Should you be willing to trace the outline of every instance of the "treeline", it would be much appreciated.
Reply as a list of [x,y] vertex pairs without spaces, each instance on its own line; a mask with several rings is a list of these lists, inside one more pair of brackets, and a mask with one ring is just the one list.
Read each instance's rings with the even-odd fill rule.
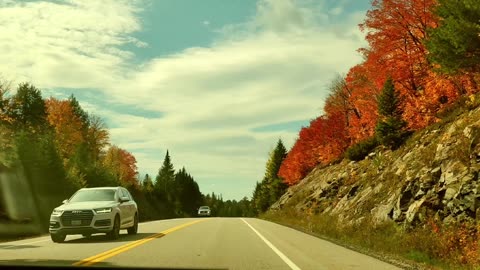
[[257,215],[264,212],[284,194],[288,186],[278,175],[281,164],[287,155],[287,151],[281,139],[277,143],[275,148],[270,153],[265,167],[265,174],[262,181],[256,183],[251,204],[253,214]]
[[[111,186],[124,186],[131,192],[139,206],[141,220],[196,216],[198,206],[211,205],[219,215],[234,216],[242,216],[249,215],[249,201],[245,199],[239,202],[233,201],[224,201],[216,196],[204,196],[200,191],[198,184],[185,168],[175,171],[168,150],[162,165],[154,179],[147,174],[141,181],[137,170],[137,161],[131,153],[110,142],[108,129],[102,119],[85,111],[73,95],[63,101],[52,97],[45,99],[41,96],[41,91],[31,84],[24,83],[19,85],[14,94],[10,94],[10,87],[6,84],[0,85],[0,173],[12,172],[17,177],[23,177],[32,188],[37,206],[45,229],[48,228],[48,218],[53,208],[61,204],[62,200],[69,197],[78,189],[84,187]],[[0,197],[0,218],[7,219],[5,201]]]
[[346,156],[354,160],[361,159],[372,149],[380,144],[393,148],[398,147],[409,132],[421,129],[433,123],[437,122],[456,106],[465,106],[477,91],[480,75],[480,2],[475,0],[374,0],[360,28],[365,34],[369,47],[358,49],[364,58],[363,62],[351,68],[346,75],[337,77],[330,86],[330,93],[324,105],[325,114],[311,121],[309,126],[302,128],[296,141],[281,166],[279,174],[290,185],[295,184],[319,164],[327,165]]
[[221,195],[217,195],[213,193],[203,196],[204,204],[210,206],[212,216],[227,217],[252,217],[256,215],[255,211],[252,207],[251,201],[246,197],[239,201],[233,200],[226,200],[225,202]]

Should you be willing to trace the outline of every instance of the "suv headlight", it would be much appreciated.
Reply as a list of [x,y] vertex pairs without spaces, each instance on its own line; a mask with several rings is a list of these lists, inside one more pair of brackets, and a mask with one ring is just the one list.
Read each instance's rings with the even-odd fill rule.
[[101,208],[97,209],[94,209],[95,213],[98,214],[107,213],[111,213],[112,209],[113,208]]
[[54,216],[61,216],[63,212],[63,210],[60,210],[54,209],[51,215]]

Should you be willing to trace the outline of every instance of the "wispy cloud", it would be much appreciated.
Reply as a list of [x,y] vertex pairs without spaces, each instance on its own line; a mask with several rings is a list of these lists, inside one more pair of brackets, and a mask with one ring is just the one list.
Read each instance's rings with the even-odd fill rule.
[[[336,13],[312,4],[317,1],[263,0],[258,3],[256,16],[244,23],[222,27],[220,37],[208,47],[191,48],[166,57],[155,58],[139,65],[132,65],[133,53],[125,49],[126,44],[146,45],[132,37],[136,31],[141,31],[141,2],[121,1],[70,1],[65,4],[38,2],[5,5],[0,8],[0,23],[2,30],[0,37],[1,61],[10,65],[0,67],[0,74],[18,81],[27,80],[46,88],[93,88],[100,94],[82,101],[86,107],[107,119],[110,123],[113,142],[134,153],[143,172],[156,173],[167,148],[171,150],[175,164],[186,167],[196,178],[204,192],[223,193],[224,198],[240,198],[244,195],[250,195],[256,180],[261,180],[267,155],[279,137],[283,138],[288,146],[292,145],[297,133],[290,123],[301,124],[322,113],[323,101],[327,95],[326,87],[337,72],[343,73],[360,59],[355,50],[363,45],[363,39],[356,26],[362,18],[357,14],[348,15],[339,23],[332,24],[327,18]],[[139,114],[128,108],[139,108]],[[280,128],[283,122],[287,128]],[[211,189],[214,184],[217,190]]]

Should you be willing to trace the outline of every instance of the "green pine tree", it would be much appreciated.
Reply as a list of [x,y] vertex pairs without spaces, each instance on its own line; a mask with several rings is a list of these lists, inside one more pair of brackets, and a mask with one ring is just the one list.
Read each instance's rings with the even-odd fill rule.
[[71,96],[69,98],[70,105],[72,106],[73,112],[81,121],[82,122],[85,129],[88,127],[89,123],[89,116],[87,112],[82,108],[78,101],[72,93]]
[[398,93],[395,89],[392,78],[388,78],[378,99],[378,109],[380,117],[375,129],[376,136],[379,143],[390,148],[395,149],[403,142],[405,122],[401,116],[402,114],[399,108],[400,99]]
[[10,117],[14,119],[16,126],[20,128],[27,128],[36,132],[40,132],[45,126],[47,122],[46,117],[47,113],[46,111],[45,102],[42,97],[39,89],[32,85],[27,83],[19,84],[16,94],[11,98],[12,105],[8,113]]
[[175,178],[175,170],[170,157],[168,149],[162,166],[159,170],[155,183],[154,188],[157,193],[164,197],[167,201],[171,201],[173,193],[171,189],[173,186]]
[[283,181],[278,175],[279,170],[283,161],[287,155],[287,151],[281,139],[280,138],[274,150],[270,152],[268,162],[267,160],[266,166],[265,175],[263,179],[260,183],[257,182],[252,199],[252,203],[254,208],[257,213],[261,213],[266,211],[272,204],[276,202],[285,191],[287,189],[287,185]]
[[438,27],[430,29],[428,33],[429,37],[425,43],[429,52],[428,57],[432,62],[440,64],[440,71],[447,73],[455,73],[463,71],[471,71],[476,72],[480,71],[480,1],[476,0],[439,0],[437,8],[435,12],[441,19]]

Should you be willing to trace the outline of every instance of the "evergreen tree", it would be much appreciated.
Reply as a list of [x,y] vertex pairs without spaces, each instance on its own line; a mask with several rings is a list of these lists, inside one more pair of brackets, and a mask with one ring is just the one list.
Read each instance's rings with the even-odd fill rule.
[[426,43],[429,52],[428,56],[431,61],[440,64],[441,71],[448,73],[456,73],[460,71],[471,71],[476,72],[480,71],[480,1],[476,0],[439,0],[437,6],[436,13],[441,19],[438,27],[429,30],[429,37]]
[[265,211],[282,196],[288,186],[284,182],[278,175],[279,170],[281,165],[287,154],[287,151],[280,138],[275,148],[269,155],[269,158],[266,164],[266,168],[265,175],[263,179],[260,183],[257,182],[254,192],[252,200],[253,205],[257,213],[260,213]]
[[267,163],[266,175],[265,175],[268,182],[268,202],[269,206],[276,202],[285,192],[288,186],[278,175],[279,170],[283,161],[287,155],[287,151],[280,138],[275,149],[271,155],[269,160]]
[[143,191],[149,193],[153,192],[154,186],[153,187],[153,182],[149,174],[146,174],[143,181],[142,185],[143,189]]
[[69,97],[69,100],[73,110],[73,113],[80,119],[83,124],[85,129],[88,128],[89,122],[89,116],[87,112],[81,107],[78,101],[73,94]]
[[168,150],[167,151],[162,166],[159,170],[154,187],[157,193],[159,194],[169,201],[171,201],[172,197],[172,193],[173,193],[171,189],[173,185],[175,178],[175,172]]
[[402,143],[404,136],[404,128],[406,124],[401,117],[401,111],[399,108],[400,101],[398,92],[395,89],[392,78],[388,78],[384,85],[383,89],[378,98],[378,109],[380,117],[375,130],[377,139],[380,144],[395,149]]
[[11,100],[11,105],[8,112],[9,116],[13,119],[17,127],[22,128],[27,128],[38,132],[43,129],[47,122],[46,117],[47,113],[46,112],[45,102],[42,97],[40,90],[33,86],[27,83],[24,83],[19,85],[16,93]]

